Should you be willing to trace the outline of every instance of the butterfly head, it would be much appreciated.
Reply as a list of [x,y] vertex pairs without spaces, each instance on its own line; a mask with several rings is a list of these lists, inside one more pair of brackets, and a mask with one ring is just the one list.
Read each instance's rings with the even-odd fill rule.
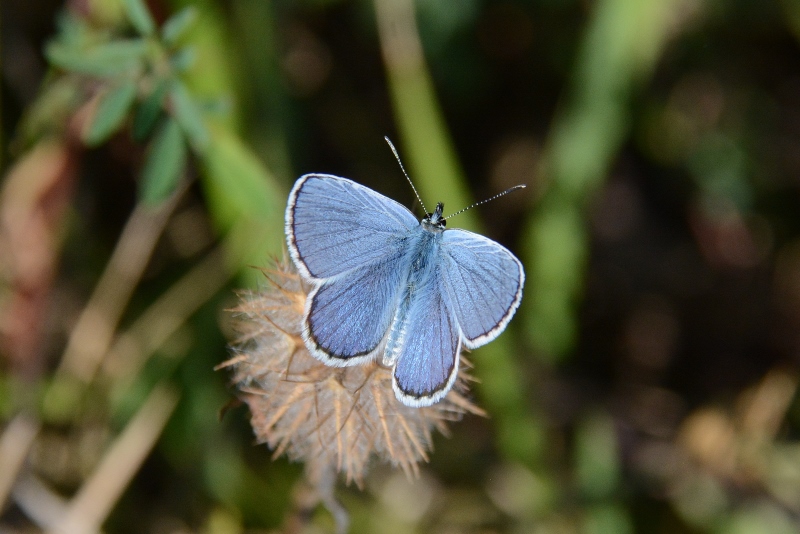
[[434,232],[440,232],[444,230],[446,226],[446,221],[443,216],[443,203],[438,202],[434,212],[426,214],[422,221],[422,225],[428,230]]

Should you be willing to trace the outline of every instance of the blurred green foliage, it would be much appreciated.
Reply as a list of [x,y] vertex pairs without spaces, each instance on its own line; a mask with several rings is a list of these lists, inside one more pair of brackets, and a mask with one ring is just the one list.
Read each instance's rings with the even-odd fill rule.
[[[490,416],[456,422],[415,484],[378,465],[363,490],[340,489],[354,532],[729,533],[794,532],[800,529],[800,412],[796,401],[800,316],[800,226],[797,177],[800,172],[800,8],[791,0],[758,3],[730,0],[465,1],[105,0],[52,2],[4,2],[2,35],[0,245],[3,279],[0,295],[0,412],[7,451],[21,414],[39,421],[18,478],[0,486],[1,526],[21,533],[46,524],[25,488],[37,488],[43,498],[78,495],[108,447],[162,384],[180,392],[180,401],[151,451],[102,525],[108,532],[177,531],[226,532],[334,528],[328,512],[301,507],[302,468],[253,445],[252,429],[217,366],[230,356],[232,290],[268,284],[256,269],[284,256],[284,197],[296,176],[313,171],[346,175],[413,207],[414,199],[382,138],[392,137],[427,207],[441,200],[449,213],[522,182],[528,189],[458,216],[453,225],[483,232],[514,249],[527,268],[525,298],[506,335],[473,354],[476,397]],[[103,272],[131,293],[97,314],[96,348],[86,341],[73,360],[67,357],[82,310],[90,309]],[[138,208],[163,222],[127,241],[124,231]],[[133,250],[121,269],[111,260],[124,243]]]

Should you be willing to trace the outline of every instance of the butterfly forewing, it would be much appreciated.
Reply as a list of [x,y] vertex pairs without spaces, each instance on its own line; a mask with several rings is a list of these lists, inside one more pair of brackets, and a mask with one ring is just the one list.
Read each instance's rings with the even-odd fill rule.
[[524,274],[520,261],[505,248],[488,238],[463,230],[454,229],[443,232],[441,248],[442,265],[441,274],[445,291],[468,347],[474,348],[490,341],[501,333],[517,308],[521,299]]
[[356,268],[372,264],[392,256],[403,247],[402,237],[418,226],[418,221],[410,211],[399,203],[350,180],[330,175],[310,174],[299,178],[290,194],[286,215],[286,229],[289,251],[296,264],[306,278],[319,279],[331,278]]

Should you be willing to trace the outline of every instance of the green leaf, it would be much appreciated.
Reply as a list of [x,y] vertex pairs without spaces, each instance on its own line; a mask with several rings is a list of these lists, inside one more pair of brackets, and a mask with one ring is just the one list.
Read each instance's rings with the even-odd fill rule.
[[113,133],[117,131],[127,116],[136,96],[137,88],[134,81],[127,81],[121,85],[108,91],[101,99],[93,117],[87,128],[83,132],[83,142],[89,146],[96,146],[107,140]]
[[163,25],[161,31],[164,42],[168,45],[173,45],[183,34],[195,20],[198,12],[194,6],[190,6],[181,10],[168,19]]
[[[183,37],[197,50],[199,60],[193,68],[182,75],[181,80],[191,89],[192,94],[198,103],[224,95],[236,94],[240,89],[235,82],[239,75],[235,62],[231,61],[231,50],[236,46],[231,40],[230,29],[223,3],[210,1],[190,2],[198,7],[196,20]],[[222,116],[204,116],[204,122],[209,127],[223,127],[236,131],[240,130],[243,118],[237,112]]]
[[197,56],[195,47],[187,46],[176,51],[170,58],[170,63],[176,71],[182,72],[190,69],[195,62]]
[[171,118],[167,118],[152,142],[142,171],[139,194],[142,201],[149,204],[156,204],[167,198],[174,190],[180,178],[187,161],[187,147],[179,124]]
[[131,70],[140,66],[147,49],[147,43],[141,39],[131,39],[114,41],[84,49],[67,45],[57,42],[50,43],[45,50],[47,58],[52,64],[65,70],[100,77],[111,77]]
[[204,100],[201,105],[202,112],[207,116],[211,115],[218,116],[230,115],[233,110],[233,102],[229,95],[217,98]]
[[141,103],[138,107],[134,116],[133,127],[133,137],[138,141],[143,141],[152,131],[156,123],[158,118],[162,115],[164,98],[167,92],[168,84],[165,80],[161,80],[154,89]]
[[65,76],[53,79],[50,83],[44,84],[40,92],[24,114],[18,128],[23,145],[33,142],[39,137],[47,134],[58,128],[58,125],[67,124],[76,109],[84,100],[84,91],[80,80],[74,77]]
[[146,4],[141,0],[122,0],[129,19],[135,28],[140,34],[149,36],[155,32],[155,23]]
[[78,16],[70,10],[65,10],[56,16],[57,40],[60,43],[72,46],[77,46],[89,42],[90,37],[89,35],[91,31],[85,18]]
[[213,141],[200,157],[203,171],[201,175],[204,192],[216,227],[229,235],[228,244],[229,259],[232,268],[241,269],[242,283],[255,286],[257,282],[254,270],[245,266],[262,263],[269,254],[279,257],[285,249],[284,222],[285,194],[277,184],[271,173],[241,139],[226,129],[214,130]]
[[282,220],[284,196],[275,182],[274,178],[252,151],[236,136],[225,130],[215,132],[214,141],[203,156],[203,166],[206,172],[204,182],[209,200],[210,208],[223,229],[228,229],[240,218],[270,219],[278,224]]
[[186,88],[179,80],[173,83],[170,94],[172,105],[172,111],[176,120],[177,120],[184,132],[190,140],[195,150],[202,153],[208,144],[209,140],[209,133],[205,125],[201,110]]

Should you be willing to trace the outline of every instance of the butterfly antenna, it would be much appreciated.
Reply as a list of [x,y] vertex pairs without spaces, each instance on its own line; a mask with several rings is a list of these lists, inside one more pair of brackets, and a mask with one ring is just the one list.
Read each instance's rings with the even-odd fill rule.
[[489,202],[519,189],[523,189],[527,186],[523,184],[520,184],[508,189],[493,196],[489,198],[473,204],[454,213],[443,219],[449,219],[470,209],[475,207]]
[[403,173],[407,179],[417,199],[422,207],[424,212],[428,213],[426,209],[422,200],[409,176],[404,167],[402,163],[398,153],[395,147],[386,135],[384,138],[394,155]]

